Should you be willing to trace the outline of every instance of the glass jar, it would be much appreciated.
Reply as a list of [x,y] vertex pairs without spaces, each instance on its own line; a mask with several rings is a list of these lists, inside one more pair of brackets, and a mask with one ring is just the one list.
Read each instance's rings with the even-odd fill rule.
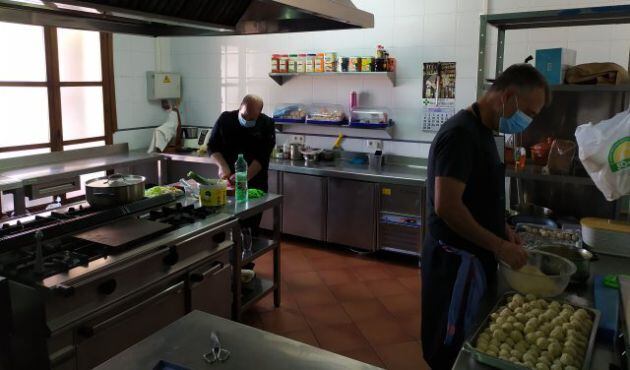
[[307,55],[305,54],[299,54],[297,59],[296,70],[297,73],[305,73],[306,71],[306,61]]
[[279,68],[280,58],[278,54],[273,54],[271,58],[271,72],[274,73],[279,73]]
[[296,54],[290,54],[288,60],[288,72],[291,73],[296,73],[297,71],[297,65],[298,55]]
[[283,54],[279,56],[279,65],[278,69],[279,73],[287,73],[288,71],[288,60],[289,58],[287,54]]
[[305,67],[305,71],[306,73],[310,73],[314,72],[315,66],[315,62],[316,54],[308,54],[306,58]]

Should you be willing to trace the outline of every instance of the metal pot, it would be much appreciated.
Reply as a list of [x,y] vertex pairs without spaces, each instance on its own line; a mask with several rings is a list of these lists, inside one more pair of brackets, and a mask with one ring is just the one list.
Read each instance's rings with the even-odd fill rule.
[[581,283],[586,282],[590,276],[590,263],[593,256],[588,250],[581,248],[570,247],[562,245],[545,245],[535,249],[554,254],[566,258],[575,264],[578,270],[571,277],[571,282]]
[[146,179],[142,176],[134,175],[112,174],[112,175],[93,179],[86,182],[86,199],[91,206],[97,208],[105,208],[128,204],[140,200],[144,198],[145,184]]

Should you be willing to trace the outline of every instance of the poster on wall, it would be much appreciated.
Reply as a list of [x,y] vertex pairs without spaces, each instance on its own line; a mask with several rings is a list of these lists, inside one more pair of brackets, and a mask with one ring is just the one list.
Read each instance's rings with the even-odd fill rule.
[[423,64],[423,87],[422,95],[423,113],[422,130],[437,132],[445,121],[455,114],[455,100],[456,62],[432,62]]

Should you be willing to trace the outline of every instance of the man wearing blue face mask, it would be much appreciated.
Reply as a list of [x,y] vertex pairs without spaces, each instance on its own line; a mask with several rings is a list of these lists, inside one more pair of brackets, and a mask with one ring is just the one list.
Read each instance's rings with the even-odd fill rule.
[[220,178],[233,181],[235,163],[239,154],[243,154],[248,164],[248,187],[268,191],[268,182],[267,175],[270,156],[275,143],[275,130],[273,120],[262,112],[263,106],[263,100],[255,95],[247,95],[243,99],[238,110],[223,112],[217,120],[213,128],[208,144],[208,148],[212,163],[218,167],[218,174]]
[[549,101],[550,95],[548,84],[542,75],[530,64],[519,64],[508,67],[478,101],[455,115],[444,124],[434,139],[430,149],[427,182],[428,230],[423,246],[421,263],[422,277],[422,341],[425,360],[434,369],[451,369],[465,338],[470,332],[477,313],[485,297],[492,296],[490,290],[496,287],[497,259],[501,259],[514,268],[520,268],[526,263],[527,255],[518,237],[506,223],[505,217],[504,170],[494,139],[494,131],[512,134],[522,132]]

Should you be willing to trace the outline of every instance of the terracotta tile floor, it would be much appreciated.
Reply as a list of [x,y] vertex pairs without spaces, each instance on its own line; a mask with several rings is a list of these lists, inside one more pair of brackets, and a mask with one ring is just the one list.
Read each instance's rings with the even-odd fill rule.
[[[374,365],[391,370],[412,369],[416,370],[429,369],[423,360],[419,339],[420,333],[420,283],[417,262],[412,259],[393,257],[389,255],[361,256],[351,252],[327,247],[313,242],[289,239],[282,243],[282,304],[280,308],[274,308],[271,294],[264,298],[245,314],[243,323]],[[265,277],[272,277],[272,264],[271,253],[257,260],[255,269],[258,274]]]

